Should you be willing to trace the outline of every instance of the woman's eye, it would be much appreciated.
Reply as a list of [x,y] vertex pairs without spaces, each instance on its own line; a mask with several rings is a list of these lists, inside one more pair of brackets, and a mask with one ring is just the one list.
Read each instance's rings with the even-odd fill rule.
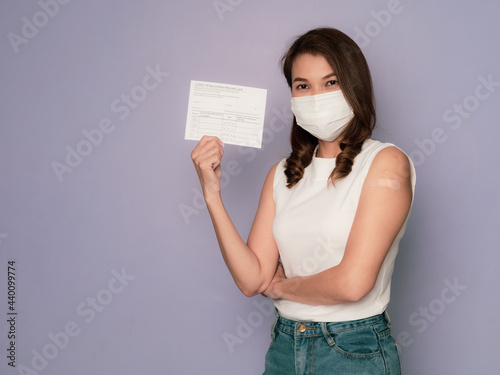
[[298,90],[307,89],[307,85],[305,84],[300,84],[296,87]]
[[331,80],[327,82],[327,85],[332,86],[338,84],[338,81],[336,80]]

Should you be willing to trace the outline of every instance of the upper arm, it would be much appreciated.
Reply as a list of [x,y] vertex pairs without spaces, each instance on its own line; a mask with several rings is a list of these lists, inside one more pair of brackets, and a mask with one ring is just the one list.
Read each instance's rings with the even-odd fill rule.
[[259,261],[261,269],[262,291],[266,289],[273,277],[278,263],[279,253],[272,231],[272,227],[275,215],[275,203],[273,197],[273,183],[276,170],[279,162],[270,169],[263,186],[257,211],[248,238],[247,244],[255,254]]
[[390,146],[380,151],[375,157],[371,165],[363,185],[353,224],[348,239],[343,259],[341,265],[348,270],[353,282],[357,283],[356,289],[360,298],[370,292],[374,285],[383,262],[391,246],[408,216],[413,196],[411,180],[411,167],[407,156],[401,151],[395,147]]

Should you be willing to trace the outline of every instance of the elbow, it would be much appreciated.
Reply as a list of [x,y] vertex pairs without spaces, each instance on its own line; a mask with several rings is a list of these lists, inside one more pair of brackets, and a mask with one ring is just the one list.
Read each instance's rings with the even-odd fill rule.
[[375,285],[377,277],[377,275],[367,271],[367,270],[359,267],[343,266],[342,264],[337,267],[338,272],[336,275],[337,284],[332,281],[333,286],[336,284],[337,294],[337,299],[347,303],[360,301],[371,292]]
[[262,293],[264,290],[263,288],[258,286],[242,285],[238,285],[238,287],[242,294],[247,297],[253,297],[257,295]]
[[270,279],[269,281],[264,281],[254,285],[243,285],[237,284],[238,287],[244,296],[249,297],[253,297],[257,295],[261,294],[265,292],[270,283]]
[[240,288],[240,290],[244,296],[249,297],[253,297],[260,293],[257,291],[259,290],[251,289]]
[[343,299],[348,302],[357,302],[361,301],[364,297],[370,293],[374,286],[374,283],[365,281],[365,282],[357,280],[351,283],[346,287]]
[[356,291],[350,291],[350,292],[345,294],[344,299],[347,302],[358,302],[364,298],[368,293]]

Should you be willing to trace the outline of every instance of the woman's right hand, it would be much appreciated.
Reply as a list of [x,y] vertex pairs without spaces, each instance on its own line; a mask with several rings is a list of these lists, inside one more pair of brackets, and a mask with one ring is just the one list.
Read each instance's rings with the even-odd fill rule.
[[221,180],[221,160],[224,152],[222,148],[224,145],[222,141],[217,137],[211,136],[203,136],[191,153],[191,157],[198,175],[205,199],[206,200],[213,196],[217,196],[220,194]]

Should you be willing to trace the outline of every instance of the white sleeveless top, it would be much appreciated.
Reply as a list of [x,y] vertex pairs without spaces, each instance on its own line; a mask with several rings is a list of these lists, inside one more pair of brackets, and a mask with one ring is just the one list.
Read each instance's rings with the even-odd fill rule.
[[[377,153],[384,148],[393,145],[369,139],[364,142],[361,152],[355,158],[352,170],[348,176],[336,182],[335,187],[328,183],[328,179],[335,166],[335,158],[322,158],[314,157],[310,165],[305,169],[303,178],[291,189],[286,187],[285,158],[280,162],[276,170],[273,187],[273,194],[276,207],[273,232],[287,277],[313,275],[339,264],[342,259],[350,230],[353,222],[362,188],[370,166]],[[406,226],[406,221],[393,243],[382,265],[374,289],[360,301],[331,306],[315,306],[284,300],[275,300],[275,305],[281,315],[286,318],[301,321],[334,322],[362,319],[384,312],[390,298],[391,278],[400,240],[404,233]],[[412,188],[414,192],[416,179],[414,166],[410,159]]]

